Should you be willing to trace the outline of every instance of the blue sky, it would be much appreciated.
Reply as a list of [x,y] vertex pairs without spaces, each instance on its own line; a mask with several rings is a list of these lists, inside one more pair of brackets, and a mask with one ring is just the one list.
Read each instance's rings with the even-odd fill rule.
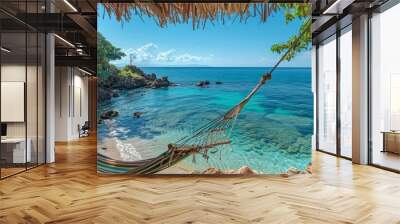
[[[122,49],[128,55],[120,60],[112,62],[117,65],[129,64],[131,54],[134,64],[138,66],[191,66],[244,67],[259,67],[272,66],[280,56],[270,51],[271,46],[275,43],[284,41],[297,32],[301,21],[296,21],[289,24],[285,24],[283,13],[279,12],[269,17],[267,23],[261,23],[259,18],[250,18],[244,23],[238,21],[229,20],[224,23],[207,23],[205,27],[193,30],[192,24],[171,24],[161,29],[152,18],[145,17],[141,19],[135,15],[130,22],[119,23],[115,18],[111,18],[100,9],[98,20],[98,31],[104,35],[112,44]],[[311,52],[303,52],[290,62],[285,62],[281,66],[294,67],[311,67]]]

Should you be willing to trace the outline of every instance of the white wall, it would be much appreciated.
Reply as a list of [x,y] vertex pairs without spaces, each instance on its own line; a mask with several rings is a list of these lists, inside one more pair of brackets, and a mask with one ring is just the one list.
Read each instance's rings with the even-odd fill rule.
[[78,125],[83,125],[85,121],[88,121],[88,78],[81,72],[78,69],[70,67],[56,67],[55,98],[55,127],[56,125],[55,138],[56,141],[70,141],[79,138]]
[[[84,121],[88,121],[88,77],[86,76],[82,76],[82,73],[79,72],[79,74],[74,76],[74,94],[73,98],[74,100],[74,106],[72,109],[73,119],[71,120],[72,124],[71,124],[73,128],[71,133],[75,138],[79,135],[77,127],[79,123],[81,126],[86,122]],[[76,69],[75,72],[77,71]]]
[[[1,122],[24,122],[25,120],[24,116],[25,106],[25,82],[9,82],[1,81],[1,109],[2,107],[1,114]],[[36,104],[35,106],[34,108],[36,108]]]
[[[1,81],[12,81],[25,82],[26,68],[24,63],[24,65],[14,64],[6,64],[1,66]],[[12,123],[7,123],[7,136],[10,137],[25,137],[25,122],[10,122]],[[1,108],[1,110],[7,110],[7,108]]]
[[[44,105],[37,105],[36,84],[37,84],[36,75],[36,66],[28,66],[16,64],[3,64],[1,67],[1,82],[22,82],[26,83],[25,76],[28,71],[27,96],[27,106],[28,138],[30,133],[29,131],[30,129],[35,130],[35,137],[36,135],[36,124],[37,119],[36,108],[37,106],[41,107]],[[9,137],[25,137],[25,122],[7,122],[8,126],[7,129]],[[9,108],[0,108],[3,110],[7,110]],[[33,75],[36,78],[32,78]]]
[[[20,112],[27,115],[27,119],[20,122],[6,122],[7,126],[7,138],[24,138],[25,134],[29,140],[32,158],[31,162],[36,162],[37,158],[39,163],[44,163],[45,137],[45,132],[44,128],[45,124],[44,107],[44,86],[42,68],[41,66],[31,65],[25,66],[25,64],[10,63],[6,63],[1,65],[1,82],[24,82],[26,85],[26,107],[24,102],[22,108],[19,108]],[[6,111],[9,110],[13,110],[13,108],[7,107],[2,107],[1,110],[8,113],[16,113],[16,111]],[[7,98],[7,95],[2,95],[2,98]],[[20,90],[22,95],[24,94],[24,90]],[[3,89],[2,92],[4,94]]]
[[55,70],[55,114],[54,112],[55,118],[55,141],[68,141],[69,126],[68,122],[69,112],[69,106],[68,102],[69,98],[69,90],[68,90],[70,82],[70,78],[68,75],[69,69],[66,67],[56,67]]

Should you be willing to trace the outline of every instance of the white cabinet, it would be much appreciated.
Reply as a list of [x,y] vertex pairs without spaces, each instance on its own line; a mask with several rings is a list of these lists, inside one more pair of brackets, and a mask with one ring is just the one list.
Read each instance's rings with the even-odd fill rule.
[[25,149],[25,138],[8,138],[6,139],[2,139],[1,142],[2,145],[7,145],[7,147],[12,147],[12,162],[15,163],[20,163],[31,162],[32,158],[31,148],[32,146],[32,142],[30,138],[27,139],[27,143],[26,152]]

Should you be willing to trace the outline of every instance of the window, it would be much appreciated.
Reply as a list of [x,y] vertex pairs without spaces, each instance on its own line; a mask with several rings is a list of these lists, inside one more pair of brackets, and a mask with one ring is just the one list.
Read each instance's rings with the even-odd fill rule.
[[341,31],[340,42],[340,155],[349,158],[353,157],[352,156],[352,35],[351,26],[350,26]]
[[318,54],[318,122],[318,149],[332,153],[336,153],[336,39],[335,41],[336,36],[333,36],[318,46]]
[[[0,45],[1,49],[0,66],[0,88],[1,92],[0,103],[2,137],[0,147],[0,178],[4,178],[11,175],[18,173],[45,163],[45,60],[46,56],[45,51],[45,35],[39,31],[29,26],[5,13],[0,13],[0,26]],[[15,13],[21,16],[26,15],[26,13],[39,13],[43,10],[41,6],[44,5],[44,1],[27,2],[25,1],[9,1],[0,3],[0,7],[7,6],[16,11]]]
[[370,100],[371,108],[370,114],[371,126],[371,141],[372,139],[371,158],[373,164],[397,170],[400,170],[400,90],[400,65],[399,61],[400,43],[400,34],[396,28],[400,19],[400,4],[399,4],[379,14],[374,15],[371,19],[371,61],[371,96]]

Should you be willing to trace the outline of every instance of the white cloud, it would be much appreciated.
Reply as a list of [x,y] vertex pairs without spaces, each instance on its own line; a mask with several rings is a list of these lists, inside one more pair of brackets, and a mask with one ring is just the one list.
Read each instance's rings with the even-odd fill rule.
[[148,43],[136,49],[131,48],[124,50],[124,53],[127,55],[121,60],[128,63],[130,60],[131,57],[133,59],[133,61],[142,62],[150,61],[154,56],[158,47],[157,45],[152,43]]
[[155,59],[156,61],[161,62],[171,62],[175,60],[175,59],[174,55],[173,55],[175,51],[174,49],[171,49],[163,52],[159,52],[156,58]]
[[176,57],[176,61],[178,61],[182,63],[201,62],[204,58],[203,57],[191,55],[186,53],[187,54],[183,54]]
[[139,66],[144,65],[181,65],[197,63],[204,63],[213,58],[213,55],[205,56],[206,57],[194,55],[188,53],[178,54],[175,49],[171,49],[164,51],[160,51],[158,46],[153,43],[149,43],[137,48],[129,48],[122,51],[127,55],[119,60],[113,61],[113,63],[121,65],[130,63],[131,59],[133,63]]

